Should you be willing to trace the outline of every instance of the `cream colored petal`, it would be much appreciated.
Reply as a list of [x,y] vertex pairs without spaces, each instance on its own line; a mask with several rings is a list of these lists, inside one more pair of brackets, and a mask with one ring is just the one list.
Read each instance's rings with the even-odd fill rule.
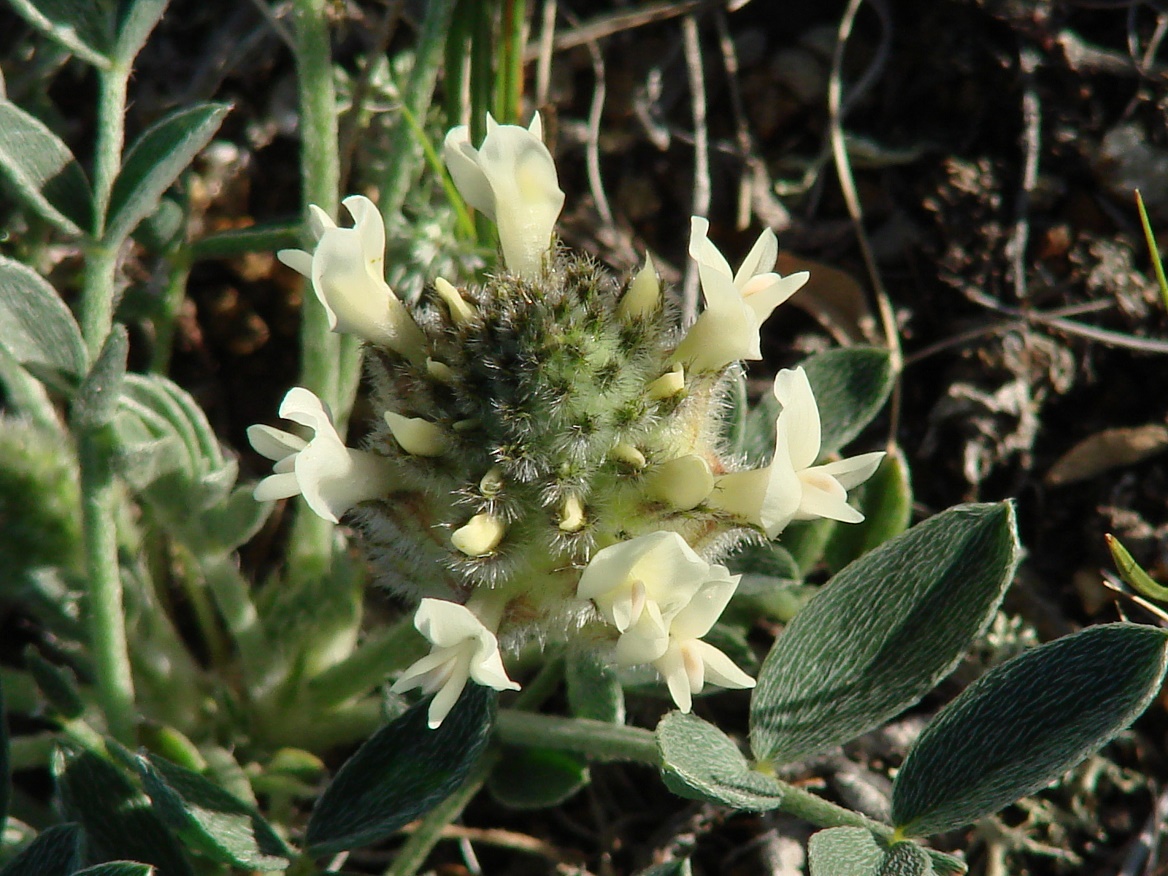
[[425,362],[425,338],[405,307],[383,280],[370,274],[362,247],[361,233],[357,229],[339,228],[327,231],[318,244],[313,260],[313,289],[328,313],[330,328],[334,331],[352,334],[392,350],[412,360]]
[[313,203],[308,209],[308,224],[314,240],[318,241],[327,230],[338,227],[332,219],[323,209]]
[[300,486],[295,474],[288,472],[274,474],[266,477],[259,481],[253,491],[253,496],[256,501],[265,502],[289,498],[301,494]]
[[562,532],[575,533],[583,529],[587,522],[582,501],[578,495],[572,494],[566,499],[562,505],[558,527]]
[[694,654],[700,658],[704,665],[705,680],[722,687],[733,689],[746,689],[755,687],[756,681],[734,664],[728,656],[712,645],[703,641],[692,641],[689,646]]
[[457,660],[457,649],[437,648],[430,653],[411,664],[393,684],[390,689],[392,693],[400,693],[419,688],[426,694],[433,693],[448,679]]
[[684,363],[691,372],[718,372],[732,362],[740,360],[758,360],[762,358],[758,327],[752,311],[739,296],[734,302],[722,307],[710,307],[701,313],[671,357],[673,361]]
[[484,632],[490,633],[481,621],[467,606],[451,601],[432,598],[422,598],[415,613],[414,622],[415,628],[432,644],[442,647],[452,647],[464,641],[475,640]]
[[744,290],[748,281],[757,275],[771,273],[776,263],[778,252],[778,245],[776,236],[770,228],[765,228],[761,234],[734,276],[734,283],[739,289]]
[[692,694],[683,654],[679,643],[671,642],[667,650],[661,657],[654,661],[653,665],[663,677],[673,699],[681,712],[688,713],[692,707]]
[[304,448],[307,442],[295,435],[266,425],[258,424],[248,427],[246,434],[252,447],[265,458],[278,462]]
[[810,276],[808,272],[800,272],[784,278],[772,273],[756,276],[746,283],[743,289],[744,300],[751,309],[757,322],[760,326],[767,320],[775,308],[786,301],[806,283]]
[[372,278],[383,282],[384,274],[385,231],[384,222],[376,206],[371,200],[364,196],[356,195],[344,199],[343,204],[354,220],[354,229],[358,234],[365,267]]
[[447,447],[446,433],[442,428],[422,418],[408,418],[391,411],[385,411],[384,418],[398,444],[408,453],[415,456],[430,457],[441,455]]
[[617,308],[618,317],[626,321],[636,318],[647,318],[659,310],[662,302],[660,282],[650,254],[646,253],[645,265],[633,278],[620,301]]
[[864,518],[861,513],[847,504],[846,491],[835,479],[818,471],[801,473],[800,479],[803,484],[803,492],[796,519],[826,518],[848,523],[861,523]]
[[478,315],[477,309],[465,300],[454,286],[443,278],[438,277],[434,284],[436,292],[446,305],[452,320],[456,325],[464,325],[476,319]]
[[482,637],[478,641],[473,659],[470,664],[470,676],[478,684],[498,690],[520,690],[520,685],[509,678],[503,664],[496,637],[492,632]]
[[277,252],[277,259],[306,278],[311,278],[312,272],[312,254],[303,250],[295,249],[284,249]]
[[737,588],[741,575],[730,576],[728,570],[722,566],[712,566],[710,580],[705,581],[685,607],[674,616],[670,624],[670,635],[679,639],[698,639],[707,634],[720,617]]
[[789,460],[790,456],[785,434],[778,428],[775,457],[768,468],[769,478],[760,514],[761,525],[769,538],[774,538],[788,525],[798,512],[802,500],[803,486]]
[[331,412],[323,402],[308,389],[301,387],[294,387],[286,393],[279,409],[279,416],[310,428],[316,433],[330,433],[339,443],[340,441],[332,421]]
[[624,632],[618,640],[614,655],[617,665],[626,667],[651,662],[661,657],[665,652],[669,644],[669,633],[656,605],[650,602],[636,624]]
[[660,400],[673,397],[683,392],[685,388],[685,380],[684,365],[680,362],[676,362],[667,373],[652,381],[646,386],[646,395],[653,400]]
[[480,513],[471,518],[466,524],[452,533],[451,542],[456,549],[470,557],[481,557],[493,553],[505,535],[506,527],[502,520],[488,513]]
[[450,676],[436,693],[428,709],[428,728],[437,730],[457,702],[464,689],[469,677],[469,655],[463,657],[454,665]]
[[646,483],[646,493],[653,498],[677,510],[690,510],[703,502],[712,493],[714,486],[714,478],[706,460],[696,455],[686,455],[669,461],[663,464],[648,477]]
[[845,490],[850,490],[863,483],[875,473],[887,453],[880,451],[863,454],[829,463],[819,467],[824,473],[836,479]]
[[795,369],[784,369],[776,375],[772,391],[782,407],[776,430],[785,437],[790,463],[797,472],[813,465],[820,452],[821,440],[820,416],[814,395],[805,371],[801,366]]
[[730,514],[734,515],[755,525],[762,526],[762,509],[770,481],[770,467],[725,474],[716,478],[714,489],[707,500],[709,505]]
[[464,200],[474,209],[485,214],[494,222],[495,213],[495,198],[485,175],[478,162],[478,151],[473,148],[469,141],[469,129],[465,126],[459,126],[450,130],[445,137],[443,157],[451,176]]
[[391,466],[385,458],[372,453],[349,449],[339,444],[315,439],[296,456],[295,473],[307,504],[319,516],[334,523],[350,509],[359,503],[384,496],[389,492],[393,482]]
[[729,264],[725,258],[713,243],[708,239],[709,223],[706,218],[692,215],[690,237],[688,250],[689,254],[701,267],[705,267],[723,276],[733,285],[733,273]]

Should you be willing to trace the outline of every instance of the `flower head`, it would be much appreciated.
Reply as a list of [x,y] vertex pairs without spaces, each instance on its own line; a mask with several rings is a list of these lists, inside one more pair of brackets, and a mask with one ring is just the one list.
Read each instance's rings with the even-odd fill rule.
[[512,125],[500,125],[488,114],[486,139],[478,150],[471,146],[467,126],[456,127],[446,135],[443,156],[456,185],[468,204],[488,216],[497,225],[505,263],[511,272],[527,279],[538,278],[550,248],[553,229],[564,202],[553,160],[542,140],[542,124],[537,113],[528,129]]
[[280,407],[280,416],[311,429],[315,435],[308,442],[296,435],[264,425],[252,425],[247,431],[249,440],[256,451],[275,462],[274,473],[259,482],[253,492],[258,501],[270,501],[302,494],[311,509],[321,517],[336,523],[345,512],[358,503],[385,494],[390,487],[391,479],[387,461],[378,455],[345,447],[334,427],[330,413],[325,405],[307,389],[296,387],[288,392]]
[[415,627],[433,645],[430,654],[414,663],[392,686],[393,692],[399,693],[420,687],[425,694],[437,693],[428,709],[428,723],[431,729],[439,727],[456,702],[469,679],[496,690],[517,690],[521,687],[508,677],[500,656],[497,636],[467,606],[444,600],[428,598],[422,600],[415,615]]
[[776,449],[771,463],[763,468],[724,475],[718,479],[709,503],[747,519],[764,530],[773,539],[793,520],[827,518],[849,523],[862,522],[863,515],[847,503],[847,491],[866,481],[876,470],[885,454],[881,452],[868,453],[818,466],[812,465],[820,454],[821,438],[819,411],[806,372],[801,368],[782,370],[775,378],[773,392],[783,408],[776,421]]
[[412,360],[424,360],[425,338],[405,307],[385,282],[383,273],[385,234],[383,221],[374,204],[364,196],[351,196],[342,202],[356,223],[350,228],[337,227],[328,215],[316,206],[310,207],[310,225],[317,242],[313,253],[292,249],[279,251],[278,256],[282,262],[310,279],[317,297],[327,312],[330,328],[334,331],[352,334],[390,349]]
[[731,576],[725,567],[704,562],[676,532],[658,531],[599,550],[582,574],[576,595],[592,599],[604,619],[620,630],[615,655],[618,664],[628,666],[650,662],[661,672],[678,707],[688,712],[692,694],[700,692],[706,678],[725,687],[750,687],[755,683],[715,647],[699,640],[712,628],[736,589],[740,576]]
[[772,270],[777,257],[777,241],[771,229],[765,229],[737,272],[733,273],[728,262],[708,238],[709,223],[705,218],[694,216],[691,220],[690,256],[697,261],[706,307],[675,352],[675,359],[686,363],[692,371],[716,371],[739,359],[761,360],[760,329],[772,311],[806,283],[809,274],[803,271],[784,278]]

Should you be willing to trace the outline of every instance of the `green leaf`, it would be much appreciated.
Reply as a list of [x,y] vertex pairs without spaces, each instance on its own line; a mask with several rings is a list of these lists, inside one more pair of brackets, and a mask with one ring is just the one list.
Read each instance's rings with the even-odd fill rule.
[[1096,626],[1033,649],[989,671],[936,716],[916,742],[895,779],[891,815],[904,834],[920,836],[947,831],[968,824],[1046,786],[1112,738],[1142,713],[1162,685],[1168,653],[1168,631],[1128,623]]
[[285,869],[290,863],[290,852],[268,823],[251,807],[197,773],[174,764],[155,755],[134,758],[146,792],[154,802],[154,810],[162,820],[174,830],[190,848],[215,861],[247,869],[264,870]]
[[23,850],[0,871],[0,876],[70,876],[82,865],[82,833],[77,824],[68,823],[51,827],[41,832],[33,842]]
[[[889,352],[883,348],[856,346],[830,350],[810,357],[799,364],[805,369],[819,409],[821,422],[821,457],[835,453],[858,436],[883,407],[895,382]],[[781,407],[772,392],[767,392],[747,417],[744,450],[753,464],[761,464],[773,455],[775,436],[775,422]]]
[[911,519],[912,492],[907,461],[899,446],[894,446],[871,478],[851,493],[852,502],[865,514],[865,520],[857,524],[841,524],[835,527],[825,548],[825,556],[829,569],[834,573],[864,554],[906,530]]
[[1162,260],[1158,251],[1155,235],[1152,228],[1141,193],[1137,190],[1135,191],[1137,205],[1146,242],[1165,308],[1168,309],[1168,276],[1166,276]]
[[193,872],[181,848],[166,825],[151,808],[150,800],[137,789],[122,772],[109,761],[91,751],[63,748],[54,763],[58,791],[66,813],[83,826],[87,837],[87,848],[91,861],[131,859],[152,864],[165,876],[193,876]]
[[573,716],[618,724],[625,724],[625,708],[624,693],[614,668],[592,648],[576,647],[568,650],[565,672],[566,688],[570,711]]
[[74,679],[68,671],[45,660],[31,645],[23,654],[26,667],[53,711],[62,718],[69,720],[80,718],[84,711],[84,705]]
[[954,668],[972,639],[987,625],[1010,583],[1018,556],[1013,508],[1007,503],[958,506],[931,518],[852,563],[826,585],[780,635],[763,664],[751,702],[751,740],[756,759],[774,764],[791,762],[846,741],[886,721],[914,703]]
[[469,683],[457,703],[437,730],[427,727],[428,700],[419,703],[376,733],[344,764],[315,807],[307,828],[307,841],[314,856],[329,855],[379,841],[426,812],[456,790],[488,744],[498,697],[491,689]]
[[165,192],[217,131],[229,107],[224,104],[208,103],[177,110],[145,131],[129,150],[113,186],[102,244],[112,248],[119,246],[143,219],[154,212]]
[[811,836],[808,846],[808,860],[810,876],[876,876],[885,855],[883,848],[879,845],[869,830],[859,827],[836,827],[820,831]]
[[151,876],[155,871],[151,865],[128,861],[114,861],[87,868],[77,872],[72,876]]
[[33,26],[87,62],[101,68],[107,68],[111,65],[108,53],[111,46],[112,24],[110,12],[112,4],[95,0],[10,0],[12,7]]
[[126,374],[128,350],[128,336],[125,326],[115,323],[92,367],[82,382],[73,404],[72,423],[82,429],[95,429],[109,423],[117,412]]
[[820,831],[812,836],[809,843],[809,860],[810,876],[935,876],[929,853],[914,842],[899,842],[886,849],[880,845],[869,830],[859,827],[838,827]]
[[761,811],[774,809],[782,805],[783,787],[772,778],[752,770],[735,743],[716,727],[692,715],[674,711],[666,715],[657,726],[656,735],[662,762],[662,777],[671,791],[686,798],[713,802],[744,810]]
[[61,384],[64,376],[66,384],[77,380],[87,369],[87,354],[80,330],[69,309],[54,289],[34,271],[17,261],[0,256],[0,342],[18,363],[46,382]]
[[166,10],[169,0],[131,0],[120,5],[117,35],[113,54],[124,66],[128,67],[141,50],[151,32]]
[[500,803],[517,810],[551,809],[568,799],[589,783],[590,777],[586,763],[569,753],[547,749],[525,748],[508,746],[503,749],[499,762],[494,768],[488,781],[488,790]]
[[1117,570],[1124,581],[1145,598],[1159,602],[1168,602],[1168,588],[1155,581],[1136,561],[1119,540],[1109,533],[1104,536]]
[[92,195],[84,172],[65,143],[42,122],[10,101],[0,99],[0,171],[24,203],[63,232],[78,237],[83,236],[92,226]]

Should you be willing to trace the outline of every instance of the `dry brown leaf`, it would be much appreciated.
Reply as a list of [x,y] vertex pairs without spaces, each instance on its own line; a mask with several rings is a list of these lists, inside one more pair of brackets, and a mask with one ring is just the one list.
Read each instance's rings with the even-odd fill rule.
[[884,344],[877,331],[877,322],[868,305],[867,297],[861,284],[849,273],[826,264],[786,252],[780,252],[775,270],[784,276],[805,270],[810,272],[810,279],[797,295],[791,298],[790,303],[806,311],[828,331],[836,342],[844,346],[860,344]]
[[1044,479],[1047,486],[1058,486],[1085,480],[1112,469],[1135,464],[1168,449],[1168,427],[1161,424],[1151,424],[1139,427],[1107,429],[1087,437],[1066,452],[1048,471]]

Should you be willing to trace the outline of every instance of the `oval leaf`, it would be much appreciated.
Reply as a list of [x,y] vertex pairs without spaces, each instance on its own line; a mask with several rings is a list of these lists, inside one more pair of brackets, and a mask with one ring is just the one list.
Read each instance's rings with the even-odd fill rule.
[[61,752],[54,765],[59,793],[69,817],[81,823],[86,835],[88,857],[92,860],[131,859],[152,864],[167,876],[193,876],[193,871],[177,841],[151,808],[150,801],[109,761],[93,752],[68,749]]
[[590,779],[586,763],[572,754],[548,749],[521,748],[508,746],[504,750],[488,781],[488,789],[499,802],[513,809],[524,810],[551,808],[570,798],[587,784]]
[[713,802],[744,810],[763,811],[777,808],[782,803],[783,787],[775,780],[751,769],[737,745],[716,727],[692,715],[674,711],[666,715],[657,726],[656,735],[661,758],[663,779],[671,791],[686,798]]
[[810,876],[875,876],[886,854],[870,831],[861,827],[837,827],[819,831],[811,836],[808,846],[808,858]]
[[103,242],[108,247],[117,248],[144,218],[154,212],[165,192],[217,131],[229,107],[224,104],[208,103],[178,110],[158,122],[141,135],[128,152],[112,189]]
[[191,848],[216,861],[248,869],[263,870],[285,869],[290,863],[290,853],[268,823],[252,808],[199,774],[154,755],[134,758],[145,790],[154,803],[154,810]]
[[1046,786],[1121,731],[1143,711],[1161,686],[1168,649],[1168,633],[1156,628],[1131,624],[1112,624],[1093,627],[1033,649],[989,671],[937,715],[920,736],[898,773],[893,791],[893,820],[906,835],[929,835],[966,825]]
[[84,172],[65,143],[41,121],[7,100],[0,100],[0,172],[7,179],[24,203],[62,231],[73,236],[83,236],[92,226],[92,202],[89,184]]
[[87,354],[80,330],[69,309],[54,289],[34,271],[17,261],[0,256],[0,342],[15,360],[35,375],[47,382],[60,384],[62,375],[67,383],[78,379],[87,369]]
[[84,60],[101,68],[110,67],[108,55],[112,33],[111,15],[113,4],[83,0],[10,0],[12,7],[33,26]]
[[779,637],[761,668],[751,706],[751,743],[757,759],[775,764],[787,763],[844,742],[882,723],[917,701],[955,667],[971,640],[986,626],[1009,585],[1018,556],[1013,509],[1008,503],[958,506],[929,519],[851,564],[825,586]]
[[493,690],[469,683],[452,711],[436,730],[427,728],[427,700],[416,705],[372,736],[342,767],[317,804],[308,825],[307,840],[313,855],[328,855],[379,841],[429,810],[456,790],[484,749],[490,737],[497,697]]
[[50,827],[43,831],[23,850],[1,870],[2,876],[70,876],[82,865],[82,832],[78,824],[68,823]]

